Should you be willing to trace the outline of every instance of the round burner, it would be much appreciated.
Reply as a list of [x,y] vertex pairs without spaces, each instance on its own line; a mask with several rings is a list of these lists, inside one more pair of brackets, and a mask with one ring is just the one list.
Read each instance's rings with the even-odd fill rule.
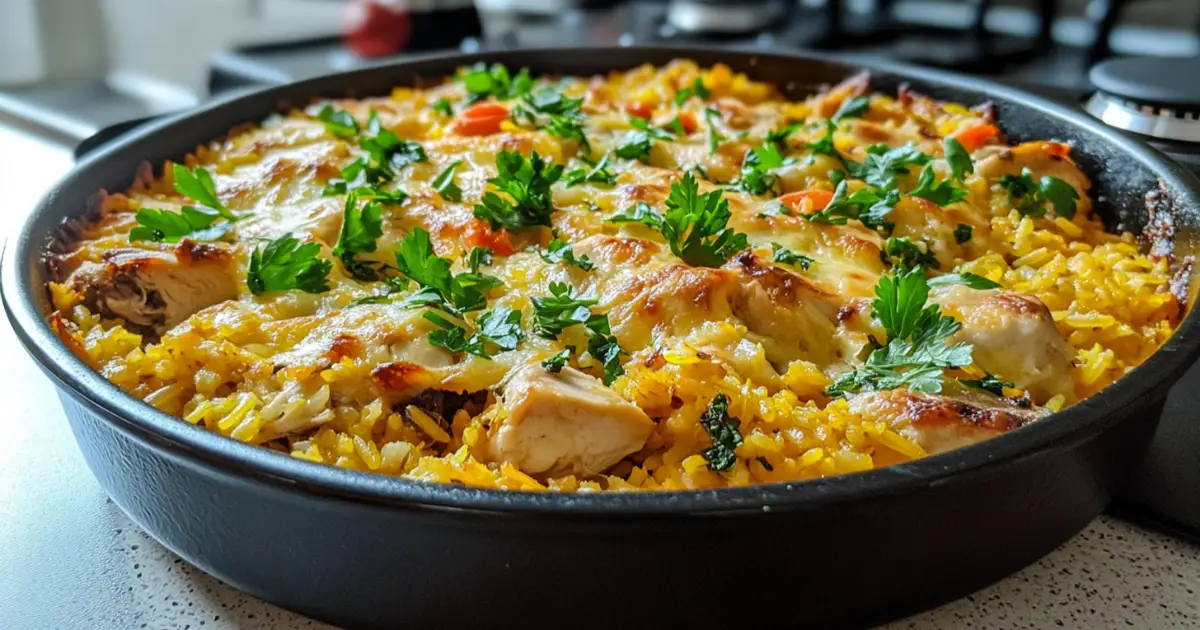
[[1200,84],[1194,80],[1200,73],[1200,58],[1135,57],[1106,61],[1094,66],[1089,73],[1089,80],[1098,90],[1086,104],[1087,111],[1110,126],[1163,140],[1200,144]]
[[731,35],[753,33],[765,29],[785,13],[782,4],[774,0],[671,0],[667,10],[667,23],[678,31],[691,34]]

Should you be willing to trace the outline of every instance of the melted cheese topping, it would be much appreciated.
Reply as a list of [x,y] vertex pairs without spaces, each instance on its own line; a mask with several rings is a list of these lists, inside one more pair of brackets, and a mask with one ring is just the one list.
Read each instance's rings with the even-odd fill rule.
[[[423,310],[399,306],[405,292],[378,304],[352,305],[382,287],[354,279],[330,253],[341,228],[345,198],[321,193],[363,149],[330,133],[316,115],[326,102],[278,116],[197,150],[186,162],[212,172],[219,198],[243,219],[205,255],[224,261],[204,267],[237,284],[236,299],[220,299],[155,338],[105,312],[104,292],[143,282],[134,297],[152,302],[139,271],[117,266],[105,252],[132,248],[192,264],[175,245],[128,241],[139,208],[178,209],[191,201],[175,193],[169,176],[143,176],[128,192],[108,196],[98,219],[54,261],[61,283],[52,283],[56,330],[107,377],[154,406],[215,431],[317,462],[425,479],[515,489],[607,489],[707,487],[813,477],[886,465],[985,438],[1027,420],[980,425],[961,404],[933,419],[890,403],[849,405],[821,393],[838,376],[861,364],[874,340],[887,338],[870,307],[879,276],[891,270],[879,255],[886,236],[853,220],[841,227],[806,220],[841,160],[809,150],[845,99],[867,93],[863,76],[797,103],[728,69],[678,61],[662,68],[646,66],[604,77],[555,79],[568,96],[582,97],[590,155],[573,141],[506,121],[496,133],[468,137],[429,105],[444,97],[459,111],[468,93],[456,80],[426,89],[397,88],[390,97],[333,101],[363,124],[373,110],[385,128],[422,145],[429,160],[405,166],[385,188],[404,190],[409,200],[386,208],[376,252],[358,258],[394,265],[393,247],[417,226],[430,232],[436,252],[462,273],[471,247],[487,244],[499,250],[492,265],[480,270],[503,280],[487,302],[523,311],[526,336],[516,349],[484,358],[431,346]],[[1093,393],[1152,353],[1168,337],[1179,303],[1169,294],[1167,261],[1141,255],[1131,236],[1106,234],[1091,212],[1087,179],[1069,159],[1070,147],[1049,141],[1006,147],[1000,134],[973,137],[993,123],[986,113],[908,93],[895,98],[875,93],[865,113],[839,121],[833,140],[843,159],[863,162],[871,145],[912,146],[929,156],[938,181],[951,178],[942,138],[958,134],[973,154],[974,172],[962,184],[968,196],[944,207],[904,194],[888,217],[895,236],[923,242],[943,272],[973,271],[1003,285],[1003,290],[936,289],[931,298],[964,325],[954,339],[972,344],[976,364],[947,374],[969,380],[990,372],[1015,385],[986,405],[1055,410]],[[643,201],[661,213],[670,189],[686,169],[701,172],[700,191],[721,190],[733,214],[728,226],[747,236],[751,247],[718,268],[691,267],[672,254],[660,232],[640,224],[605,221]],[[570,169],[609,154],[617,184],[553,185],[553,229],[494,230],[472,212],[496,174],[496,155],[503,149],[539,154]],[[531,333],[533,297],[546,296],[555,281],[597,301],[622,349],[625,374],[606,389],[582,325],[549,340]],[[321,245],[321,256],[335,261],[326,293],[288,291],[253,295],[245,283],[251,251],[284,234]],[[1025,169],[1064,180],[1080,194],[1074,218],[1020,216],[997,180]],[[791,210],[780,213],[772,194],[757,196],[715,184],[738,179],[745,154],[770,132],[799,123],[787,142],[788,163],[773,171],[786,197]],[[732,469],[714,472],[705,453],[712,443],[700,417],[717,393],[727,393],[741,439]],[[662,127],[677,117],[688,132],[672,141],[654,140],[647,164],[611,156],[631,128],[631,111]],[[546,262],[539,254],[556,234],[596,265],[592,270]],[[432,180],[455,161],[463,202],[449,202],[432,189]],[[548,377],[538,363],[569,346],[578,349],[563,374]],[[810,269],[771,262],[774,245],[814,259]],[[675,94],[699,79],[710,94],[675,105]],[[897,175],[899,191],[914,189],[920,166]],[[704,107],[724,141],[710,152]],[[964,391],[947,377],[949,398]]]

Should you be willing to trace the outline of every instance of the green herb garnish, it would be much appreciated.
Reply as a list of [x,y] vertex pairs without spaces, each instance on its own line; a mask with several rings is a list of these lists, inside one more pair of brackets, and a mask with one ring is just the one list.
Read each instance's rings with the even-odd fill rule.
[[534,331],[545,338],[555,339],[562,331],[571,326],[579,324],[585,324],[593,317],[607,317],[593,315],[589,307],[597,303],[597,299],[586,299],[573,296],[571,287],[565,283],[553,282],[549,284],[550,297],[541,296],[532,298],[534,313]]
[[330,105],[325,105],[318,114],[318,119],[324,123],[327,130],[334,135],[343,138],[350,138],[356,136],[360,131],[358,123],[348,111],[342,110],[336,110]]
[[1079,198],[1077,191],[1062,179],[1051,176],[1044,176],[1035,182],[1030,171],[1027,167],[1019,176],[1005,175],[999,179],[999,185],[1008,191],[1011,205],[1023,216],[1042,217],[1046,215],[1046,203],[1050,204],[1057,215],[1070,220],[1074,218],[1076,211],[1076,202]]
[[592,164],[584,160],[590,165],[590,169],[576,169],[566,173],[565,180],[567,187],[571,187],[587,183],[592,183],[608,185],[614,185],[616,182],[616,174],[610,170],[609,158],[606,154],[599,162]]
[[833,197],[823,210],[802,216],[809,221],[834,225],[845,225],[849,219],[856,219],[872,229],[891,229],[891,224],[885,220],[901,197],[897,190],[890,190],[885,193],[869,188],[862,188],[852,194],[848,194],[848,180],[842,179],[835,188]]
[[310,293],[328,292],[327,277],[332,269],[332,262],[319,257],[320,247],[317,243],[307,243],[300,245],[298,240],[290,235],[284,235],[270,242],[262,249],[256,249],[252,252],[247,275],[247,285],[254,295],[277,291],[298,290]]
[[958,272],[960,273],[946,274],[938,276],[929,280],[927,284],[931,287],[958,284],[962,284],[977,290],[986,290],[1000,288],[1001,285],[983,276],[968,272]]
[[542,361],[540,365],[550,373],[559,373],[567,364],[575,349],[574,346],[567,346],[562,350]]
[[631,222],[640,223],[656,230],[661,230],[663,226],[663,217],[655,211],[645,202],[638,202],[633,208],[614,215],[608,218],[606,222],[615,223],[620,223]]
[[364,281],[376,281],[380,279],[380,263],[373,261],[363,261],[355,258],[356,254],[365,253],[372,253],[376,251],[376,241],[382,234],[382,204],[377,201],[368,201],[359,209],[357,195],[352,193],[348,197],[344,208],[342,227],[335,245],[332,251],[333,255],[341,260],[345,268],[354,278]]
[[892,236],[887,239],[880,253],[880,257],[883,262],[906,269],[917,267],[927,267],[936,270],[939,266],[939,260],[928,249],[927,244],[923,242],[917,243],[906,237],[898,237]]
[[925,199],[939,206],[944,206],[961,201],[967,197],[967,191],[954,185],[948,180],[936,183],[932,163],[922,168],[917,186],[909,192],[909,196]]
[[173,164],[172,171],[175,191],[199,203],[207,208],[217,211],[220,216],[232,222],[238,219],[217,196],[215,185],[208,171],[200,167],[190,170],[179,164]]
[[462,191],[453,181],[457,168],[461,165],[461,160],[455,160],[432,181],[432,186],[446,201],[459,202],[462,200]]
[[454,113],[451,103],[445,98],[440,98],[430,104],[430,109],[445,116],[452,117]]
[[422,317],[438,326],[438,330],[434,330],[429,333],[427,338],[431,345],[442,348],[455,353],[467,353],[487,359],[491,359],[490,354],[486,351],[482,334],[475,332],[468,335],[465,328],[453,323],[434,311],[426,311]]
[[783,156],[777,143],[765,140],[762,146],[753,148],[747,151],[744,157],[738,188],[751,194],[759,195],[775,191],[779,178],[769,171],[787,165],[790,161]]
[[728,139],[717,130],[715,121],[722,118],[720,112],[712,108],[704,108],[704,114],[707,128],[706,135],[707,144],[710,155],[715,153],[720,143]]
[[698,76],[693,79],[691,86],[678,90],[675,96],[675,104],[681,107],[690,97],[695,96],[703,100],[709,99],[710,94],[709,90],[705,87],[701,78]]
[[511,76],[507,68],[503,64],[495,63],[489,68],[481,63],[476,65],[470,70],[458,77],[468,92],[467,104],[483,100],[490,96],[500,100],[506,100],[528,94],[533,85],[533,81],[528,68],[522,68],[515,77]]
[[468,267],[472,273],[477,273],[480,267],[492,265],[494,251],[490,248],[477,246],[472,249],[468,256]]
[[998,396],[1004,396],[1003,387],[1013,388],[1015,386],[1013,382],[1002,380],[995,376],[989,373],[982,378],[977,380],[961,379],[958,381],[963,385],[972,388],[984,390]]
[[397,269],[405,276],[429,291],[413,305],[436,306],[435,296],[443,303],[439,307],[453,314],[483,309],[486,305],[486,292],[503,284],[497,277],[472,272],[452,275],[450,261],[435,255],[428,231],[418,226],[406,235],[395,251]]
[[499,175],[487,181],[509,197],[507,200],[494,192],[487,192],[474,210],[474,216],[489,221],[493,228],[503,227],[511,229],[520,229],[538,226],[550,226],[553,209],[550,186],[562,176],[563,167],[544,160],[534,151],[528,160],[518,152],[502,150],[495,159]]
[[965,149],[960,142],[951,137],[944,138],[944,151],[946,160],[951,169],[953,179],[960,182],[965,181],[966,174],[974,174],[974,167],[970,155]]
[[728,203],[720,190],[714,190],[704,195],[700,195],[698,185],[692,174],[686,173],[680,182],[673,183],[666,203],[667,211],[663,218],[661,230],[674,254],[691,266],[718,267],[735,254],[748,247],[747,236],[726,227],[731,216]]
[[743,443],[743,438],[739,431],[741,422],[738,418],[730,416],[728,412],[729,397],[719,392],[713,399],[704,413],[700,416],[700,423],[710,438],[712,446],[702,451],[701,455],[708,463],[711,470],[718,472],[726,472],[732,469],[736,461],[736,447]]
[[233,223],[225,221],[219,223],[215,222],[222,218],[218,211],[205,207],[183,206],[180,213],[148,208],[138,210],[134,218],[139,225],[129,232],[129,242],[146,241],[176,243],[185,238],[194,241],[212,241],[220,239],[232,229]]
[[930,156],[921,152],[911,142],[903,146],[890,150],[887,145],[880,144],[869,147],[864,163],[846,162],[846,166],[853,177],[864,180],[869,185],[885,190],[890,190],[896,187],[896,176],[909,173],[909,166],[924,166],[931,160]]
[[490,341],[503,350],[514,350],[524,337],[524,333],[521,327],[522,312],[506,306],[497,306],[478,317],[477,323],[480,328],[479,334]]
[[542,259],[551,264],[564,263],[575,266],[585,271],[591,271],[594,267],[594,263],[591,262],[586,255],[576,258],[570,245],[565,241],[555,238],[550,243],[546,252],[538,252]]
[[959,224],[954,231],[956,243],[963,244],[971,240],[973,232],[973,227],[967,224]]
[[835,124],[846,118],[854,118],[861,117],[869,110],[870,104],[870,98],[867,96],[857,96],[843,100],[839,108],[831,119]]
[[796,253],[776,243],[772,243],[772,261],[774,262],[799,266],[804,270],[808,270],[812,263],[816,261],[808,256]]
[[946,341],[959,330],[960,326],[952,317],[942,315],[937,304],[927,304],[929,289],[922,266],[906,270],[898,269],[890,276],[881,276],[876,287],[876,297],[872,306],[872,313],[882,324],[888,336],[888,344],[872,351],[863,366],[843,376],[826,390],[827,395],[837,397],[851,392],[888,390],[903,387],[923,393],[939,393],[942,389],[942,375],[945,368],[968,366],[971,362],[971,346],[963,343],[947,345]]

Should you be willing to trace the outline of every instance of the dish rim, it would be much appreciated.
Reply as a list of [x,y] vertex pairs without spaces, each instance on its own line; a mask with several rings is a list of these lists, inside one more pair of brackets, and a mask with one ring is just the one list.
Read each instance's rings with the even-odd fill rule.
[[358,69],[244,92],[218,99],[128,133],[80,161],[41,200],[5,244],[0,271],[0,292],[14,332],[42,370],[56,382],[61,399],[65,392],[130,437],[164,455],[198,467],[297,492],[315,493],[336,499],[399,508],[549,516],[679,516],[757,511],[766,513],[818,509],[828,505],[891,496],[991,472],[1007,463],[1066,450],[1116,421],[1120,410],[1135,405],[1189,367],[1200,351],[1200,317],[1194,303],[1167,342],[1135,369],[1098,393],[1046,419],[967,447],[869,471],[814,479],[714,489],[622,492],[535,492],[460,486],[352,470],[305,461],[196,427],[130,396],[74,355],[51,330],[36,295],[44,290],[44,274],[30,263],[39,259],[49,235],[38,219],[56,212],[58,193],[92,169],[102,169],[108,157],[126,145],[141,141],[188,120],[203,120],[216,109],[267,100],[278,102],[284,91],[320,91],[319,84],[333,80],[351,82],[357,75],[392,70],[400,77],[406,67],[425,62],[468,64],[477,60],[498,60],[515,55],[603,54],[618,50],[638,56],[667,53],[681,58],[719,52],[800,63],[816,62],[845,69],[847,77],[860,70],[898,75],[914,82],[936,83],[1020,102],[1024,107],[1103,137],[1112,147],[1158,173],[1160,182],[1174,190],[1179,203],[1200,211],[1200,180],[1155,150],[1096,121],[1042,97],[984,79],[897,63],[868,61],[801,51],[765,51],[757,48],[672,45],[527,48],[470,53],[446,52],[411,56],[399,61],[374,63]]

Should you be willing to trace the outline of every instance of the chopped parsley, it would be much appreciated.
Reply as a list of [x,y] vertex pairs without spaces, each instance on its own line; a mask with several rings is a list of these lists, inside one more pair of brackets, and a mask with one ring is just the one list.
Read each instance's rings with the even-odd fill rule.
[[785,159],[776,142],[764,141],[762,146],[749,149],[744,156],[738,188],[750,194],[760,195],[775,191],[780,178],[769,171],[790,163],[790,159]]
[[961,201],[967,197],[967,191],[952,184],[949,180],[936,183],[932,163],[922,168],[917,186],[909,192],[909,196],[925,199],[939,206],[944,206]]
[[590,167],[589,169],[579,168],[566,173],[564,180],[568,188],[587,183],[592,183],[608,185],[615,185],[617,175],[610,170],[609,158],[606,154],[600,161],[593,164],[584,160]]
[[490,341],[503,350],[514,350],[524,337],[524,332],[521,326],[522,312],[506,306],[497,306],[482,315],[477,320],[480,329],[479,334]]
[[691,266],[718,267],[735,254],[748,247],[747,236],[727,227],[731,215],[728,202],[720,190],[714,190],[704,195],[700,195],[698,185],[692,174],[686,173],[680,182],[673,183],[666,203],[667,211],[663,218],[661,231],[674,254]]
[[880,253],[881,260],[896,267],[907,269],[918,267],[927,267],[936,270],[939,266],[939,260],[928,249],[928,245],[923,242],[915,242],[907,237],[898,237],[892,236],[887,239]]
[[252,252],[247,275],[247,284],[252,293],[256,295],[275,291],[298,290],[310,293],[319,293],[328,291],[327,277],[333,266],[332,262],[319,257],[320,245],[312,242],[301,245],[292,235],[284,235],[270,242],[262,249],[256,249]]
[[960,272],[958,273],[946,274],[933,278],[928,281],[928,286],[940,286],[956,284],[963,284],[973,289],[980,290],[986,290],[1000,288],[1001,285],[983,276],[968,272]]
[[897,190],[890,190],[885,193],[869,188],[862,188],[852,194],[848,194],[848,181],[843,178],[837,184],[832,198],[822,211],[803,215],[807,221],[836,225],[845,225],[849,219],[857,219],[866,226],[875,229],[891,229],[891,224],[885,220],[901,197]]
[[457,168],[461,165],[461,160],[455,160],[432,181],[432,186],[446,201],[460,202],[462,199],[462,191],[453,181]]
[[856,96],[843,100],[839,108],[831,119],[835,124],[846,118],[853,118],[862,117],[869,110],[870,104],[870,96]]
[[419,143],[402,140],[393,132],[383,128],[376,111],[372,109],[366,130],[369,135],[360,139],[359,145],[366,153],[351,162],[341,170],[341,178],[331,180],[323,193],[326,196],[348,193],[364,187],[370,187],[377,190],[379,185],[394,180],[397,171],[412,163],[427,161],[427,156],[423,148]]
[[853,177],[864,180],[869,185],[885,190],[890,190],[896,187],[896,176],[909,173],[908,166],[924,166],[931,160],[930,156],[921,152],[911,142],[903,146],[892,149],[882,143],[868,147],[866,157],[862,163],[847,161],[846,166]]
[[897,269],[892,276],[882,275],[876,287],[876,297],[872,306],[872,314],[883,324],[889,343],[872,351],[864,365],[840,378],[825,391],[828,396],[837,397],[853,392],[886,390],[907,387],[911,390],[926,393],[939,393],[942,389],[942,375],[946,368],[968,366],[971,362],[971,346],[963,343],[947,345],[946,341],[959,330],[960,326],[953,318],[942,314],[936,304],[927,304],[929,289],[921,266],[905,270]]
[[452,106],[446,98],[440,98],[430,104],[430,109],[447,117],[452,117],[454,113]]
[[588,352],[594,359],[602,364],[603,373],[602,381],[605,386],[611,385],[619,375],[625,374],[619,358],[625,353],[619,345],[615,337],[610,334],[609,323],[606,315],[602,320],[598,319],[588,323],[589,336],[588,345]]
[[342,110],[336,110],[330,105],[325,105],[319,112],[317,117],[324,123],[327,131],[338,137],[345,138],[351,138],[357,135],[360,131],[358,123],[348,111]]
[[376,241],[382,234],[382,204],[377,201],[369,201],[358,209],[358,196],[352,193],[348,196],[343,213],[343,223],[336,243],[332,251],[333,255],[341,260],[347,272],[356,279],[364,281],[376,281],[380,279],[380,263],[373,261],[363,261],[355,258],[356,254],[365,253],[372,253],[376,251]]
[[706,140],[709,154],[714,154],[721,143],[728,138],[719,132],[716,125],[716,121],[722,118],[720,112],[712,108],[704,108],[704,114],[707,127],[706,136]]
[[527,94],[533,88],[533,80],[527,67],[519,70],[515,77],[510,74],[506,66],[497,62],[489,68],[480,63],[458,77],[468,92],[467,103],[473,103],[493,96],[498,100],[506,100]]
[[632,222],[639,223],[656,230],[661,230],[663,226],[663,217],[654,210],[650,205],[643,201],[636,204],[633,208],[614,215],[608,218],[606,222],[615,223],[619,223]]
[[1039,217],[1045,216],[1047,202],[1051,205],[1057,215],[1069,220],[1074,218],[1076,211],[1076,202],[1079,198],[1077,191],[1062,179],[1051,176],[1044,176],[1035,182],[1030,171],[1027,167],[1020,176],[1005,175],[999,179],[999,185],[1008,191],[1010,203],[1022,216]]
[[701,416],[700,423],[710,438],[712,446],[702,451],[701,455],[708,463],[711,470],[718,472],[729,472],[736,462],[736,447],[743,443],[743,438],[739,431],[741,420],[728,414],[729,399],[724,393],[718,393]]
[[567,364],[575,349],[573,346],[569,346],[542,361],[540,365],[550,373],[559,373]]
[[575,266],[585,271],[591,271],[594,267],[594,263],[591,262],[586,255],[576,258],[570,245],[565,241],[555,238],[550,243],[546,252],[538,252],[543,260],[550,264],[565,263],[569,265]]
[[801,128],[801,123],[793,123],[782,129],[769,131],[764,138],[764,143],[776,145],[780,149],[787,149],[789,145],[788,141],[791,135]]
[[554,210],[552,203],[550,186],[562,176],[563,167],[544,160],[535,151],[528,159],[518,152],[503,150],[497,155],[496,162],[499,175],[487,181],[508,196],[508,200],[494,192],[488,192],[474,208],[474,216],[489,221],[494,229],[500,227],[515,229],[551,225],[550,217]]
[[212,241],[220,239],[232,229],[233,223],[226,221],[216,223],[222,217],[218,211],[205,207],[183,206],[180,213],[148,208],[138,210],[134,218],[139,225],[129,232],[129,242],[146,241],[176,243],[185,238],[194,241]]
[[581,147],[590,152],[590,145],[588,141],[582,125],[578,120],[567,116],[559,115],[551,115],[549,121],[542,129],[548,133],[569,140],[575,140]]
[[986,391],[998,396],[1004,396],[1003,387],[1013,388],[1015,386],[1013,382],[1002,380],[995,376],[989,373],[982,378],[977,380],[959,379],[960,383],[965,386]]
[[804,145],[814,153],[809,157],[808,162],[812,163],[814,156],[820,154],[827,155],[841,159],[841,157],[836,148],[834,140],[834,134],[837,130],[836,124],[831,120],[826,120],[822,135],[812,142]]
[[710,91],[705,87],[701,78],[698,76],[693,79],[691,86],[678,90],[675,96],[675,104],[681,107],[690,97],[695,96],[703,101],[710,97]]
[[486,292],[503,284],[498,278],[474,272],[452,274],[449,261],[434,254],[429,234],[425,229],[416,227],[406,235],[395,251],[397,267],[401,274],[419,284],[424,289],[406,300],[408,306],[436,306],[452,314],[480,310],[486,307]]
[[472,273],[478,273],[479,267],[488,266],[492,265],[494,251],[490,248],[477,246],[470,251],[468,257],[468,267]]
[[175,191],[197,202],[205,207],[216,211],[223,218],[232,222],[238,219],[225,205],[217,195],[214,183],[208,171],[200,167],[190,170],[179,164],[173,164],[172,171]]
[[567,283],[552,282],[549,286],[551,296],[532,297],[534,313],[534,331],[541,336],[550,339],[555,339],[565,329],[577,324],[586,324],[594,317],[602,317],[607,321],[607,317],[593,315],[589,307],[596,304],[598,300],[573,297],[571,288]]
[[635,129],[628,132],[614,151],[615,156],[625,159],[634,159],[644,162],[648,162],[653,139],[669,141],[674,141],[675,136],[669,132],[651,126],[646,120],[639,117],[633,117],[628,121]]
[[959,141],[951,137],[944,138],[944,151],[946,160],[951,169],[953,179],[960,182],[965,181],[966,174],[974,174],[974,167],[970,155]]
[[660,140],[671,141],[675,141],[675,136],[666,130],[654,127],[645,119],[638,117],[632,117],[629,121],[633,127],[647,134],[651,138]]
[[808,270],[812,263],[815,262],[811,257],[796,253],[776,243],[772,243],[772,261],[774,262],[799,266],[804,270]]
[[966,224],[959,224],[954,231],[956,243],[963,244],[971,240],[973,232],[973,226]]
[[426,311],[422,316],[439,328],[430,332],[427,337],[430,344],[455,353],[467,353],[487,359],[491,358],[484,345],[483,337],[478,331],[468,335],[465,328],[453,323],[434,311]]
[[575,116],[581,114],[581,108],[584,97],[574,98],[565,97],[559,89],[546,88],[533,93],[524,99],[525,103],[535,111],[545,114]]

